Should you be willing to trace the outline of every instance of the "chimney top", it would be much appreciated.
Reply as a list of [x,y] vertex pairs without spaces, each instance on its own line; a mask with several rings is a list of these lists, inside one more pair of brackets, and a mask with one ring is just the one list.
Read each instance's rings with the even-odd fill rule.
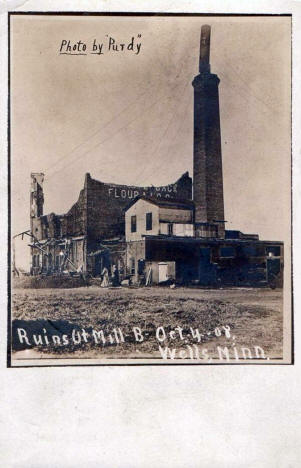
[[210,72],[210,66],[209,62],[210,56],[210,38],[211,26],[207,25],[203,25],[201,29],[200,46],[199,67],[199,69],[200,73],[205,72]]

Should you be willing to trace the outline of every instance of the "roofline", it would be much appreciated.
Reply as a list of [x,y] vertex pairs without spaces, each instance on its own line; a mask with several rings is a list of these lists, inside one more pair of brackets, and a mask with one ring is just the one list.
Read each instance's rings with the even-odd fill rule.
[[[144,195],[139,195],[129,203],[125,209],[124,207],[124,212],[128,211],[128,209],[132,207],[135,203],[141,199],[146,201],[152,204],[157,206],[160,205],[160,201],[162,201],[163,206],[164,202],[177,204],[187,205],[182,208],[177,208],[180,209],[185,209],[189,210],[194,209],[194,204],[193,200],[186,200],[174,198],[160,199],[154,199],[150,197],[148,197]],[[169,208],[173,209],[178,209],[170,206]]]
[[86,173],[85,175],[85,179],[89,179],[102,184],[107,185],[118,188],[119,187],[126,187],[129,189],[149,189],[154,188],[154,189],[158,188],[162,188],[175,185],[175,184],[179,183],[182,179],[187,177],[192,180],[192,179],[189,174],[189,171],[186,171],[176,180],[167,184],[158,186],[150,185],[134,185],[122,184],[118,184],[111,182],[105,182],[91,177],[90,173]]
[[255,239],[234,239],[212,238],[203,238],[187,237],[189,236],[184,237],[176,236],[160,235],[156,236],[148,235],[142,235],[142,240],[154,240],[163,241],[176,242],[181,241],[179,242],[206,243],[219,244],[224,243],[228,244],[235,243],[246,244],[250,243],[255,244],[271,244],[284,245],[284,241],[271,241]]

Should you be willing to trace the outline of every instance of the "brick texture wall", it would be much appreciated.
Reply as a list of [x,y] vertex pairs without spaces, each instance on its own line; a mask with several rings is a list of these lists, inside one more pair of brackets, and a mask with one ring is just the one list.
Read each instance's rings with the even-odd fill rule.
[[[195,219],[196,223],[211,223],[215,220],[224,220],[223,178],[222,171],[221,141],[220,128],[219,99],[218,90],[219,78],[215,75],[208,72],[199,74],[193,81],[194,93],[194,154],[193,158],[194,170],[194,175],[193,196],[195,204]],[[224,228],[222,224],[218,224],[219,236],[223,238],[224,232]]]
[[192,182],[187,172],[176,182],[167,186],[157,187],[141,187],[110,184],[105,183],[92,179],[88,174],[86,178],[87,190],[87,233],[89,239],[106,238],[117,236],[123,236],[125,232],[125,210],[131,201],[139,195],[144,195],[156,198],[178,198],[191,200],[192,192]]
[[86,235],[90,241],[98,240],[102,238],[111,238],[117,236],[124,236],[125,232],[125,224],[124,220],[125,214],[124,210],[134,198],[140,195],[145,195],[156,198],[169,198],[192,199],[192,180],[186,172],[174,183],[166,186],[156,187],[142,187],[121,185],[105,183],[94,179],[88,174],[86,174],[84,187],[81,191],[78,200],[65,215],[57,215],[53,213],[37,218],[32,218],[34,233],[38,239],[57,238],[68,236],[77,236]]

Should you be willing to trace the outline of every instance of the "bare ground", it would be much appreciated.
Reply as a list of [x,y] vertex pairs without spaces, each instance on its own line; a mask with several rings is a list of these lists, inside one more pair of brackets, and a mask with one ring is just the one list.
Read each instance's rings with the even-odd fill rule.
[[[187,345],[197,344],[201,351],[205,347],[213,358],[217,358],[217,346],[226,346],[239,349],[246,347],[252,349],[259,345],[270,359],[282,358],[283,326],[282,301],[282,290],[236,288],[213,290],[182,288],[172,289],[167,288],[107,289],[92,286],[73,289],[15,289],[12,295],[13,345],[14,355],[23,358],[25,349],[32,348],[42,356],[69,357],[118,358],[160,358],[159,346],[181,349],[187,349]],[[79,334],[84,329],[90,337],[86,342],[82,338],[80,344],[75,343],[70,339],[67,345],[62,343],[62,333],[70,338],[73,329]],[[17,331],[18,327],[28,331],[30,347],[25,342],[21,343]],[[92,330],[104,331],[105,343],[92,340]],[[142,343],[134,339],[133,327],[139,327],[145,336]],[[113,328],[121,330],[125,341],[117,344],[113,332]],[[160,342],[156,336],[157,327],[163,327],[166,334],[166,340]],[[43,343],[37,346],[32,339],[33,334],[44,336]],[[192,333],[191,328],[200,332],[201,338],[200,342]],[[53,334],[60,337],[61,343],[50,341]],[[45,342],[45,334],[49,339],[49,344]],[[113,344],[109,338],[110,333],[113,338]],[[178,328],[182,328],[182,338]],[[160,339],[163,333],[161,328]]]

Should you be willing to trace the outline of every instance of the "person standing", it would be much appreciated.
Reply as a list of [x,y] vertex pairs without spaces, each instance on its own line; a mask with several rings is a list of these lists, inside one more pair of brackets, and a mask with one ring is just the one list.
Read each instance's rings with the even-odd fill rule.
[[109,285],[109,275],[108,270],[105,266],[102,271],[102,278],[101,287],[108,287]]

